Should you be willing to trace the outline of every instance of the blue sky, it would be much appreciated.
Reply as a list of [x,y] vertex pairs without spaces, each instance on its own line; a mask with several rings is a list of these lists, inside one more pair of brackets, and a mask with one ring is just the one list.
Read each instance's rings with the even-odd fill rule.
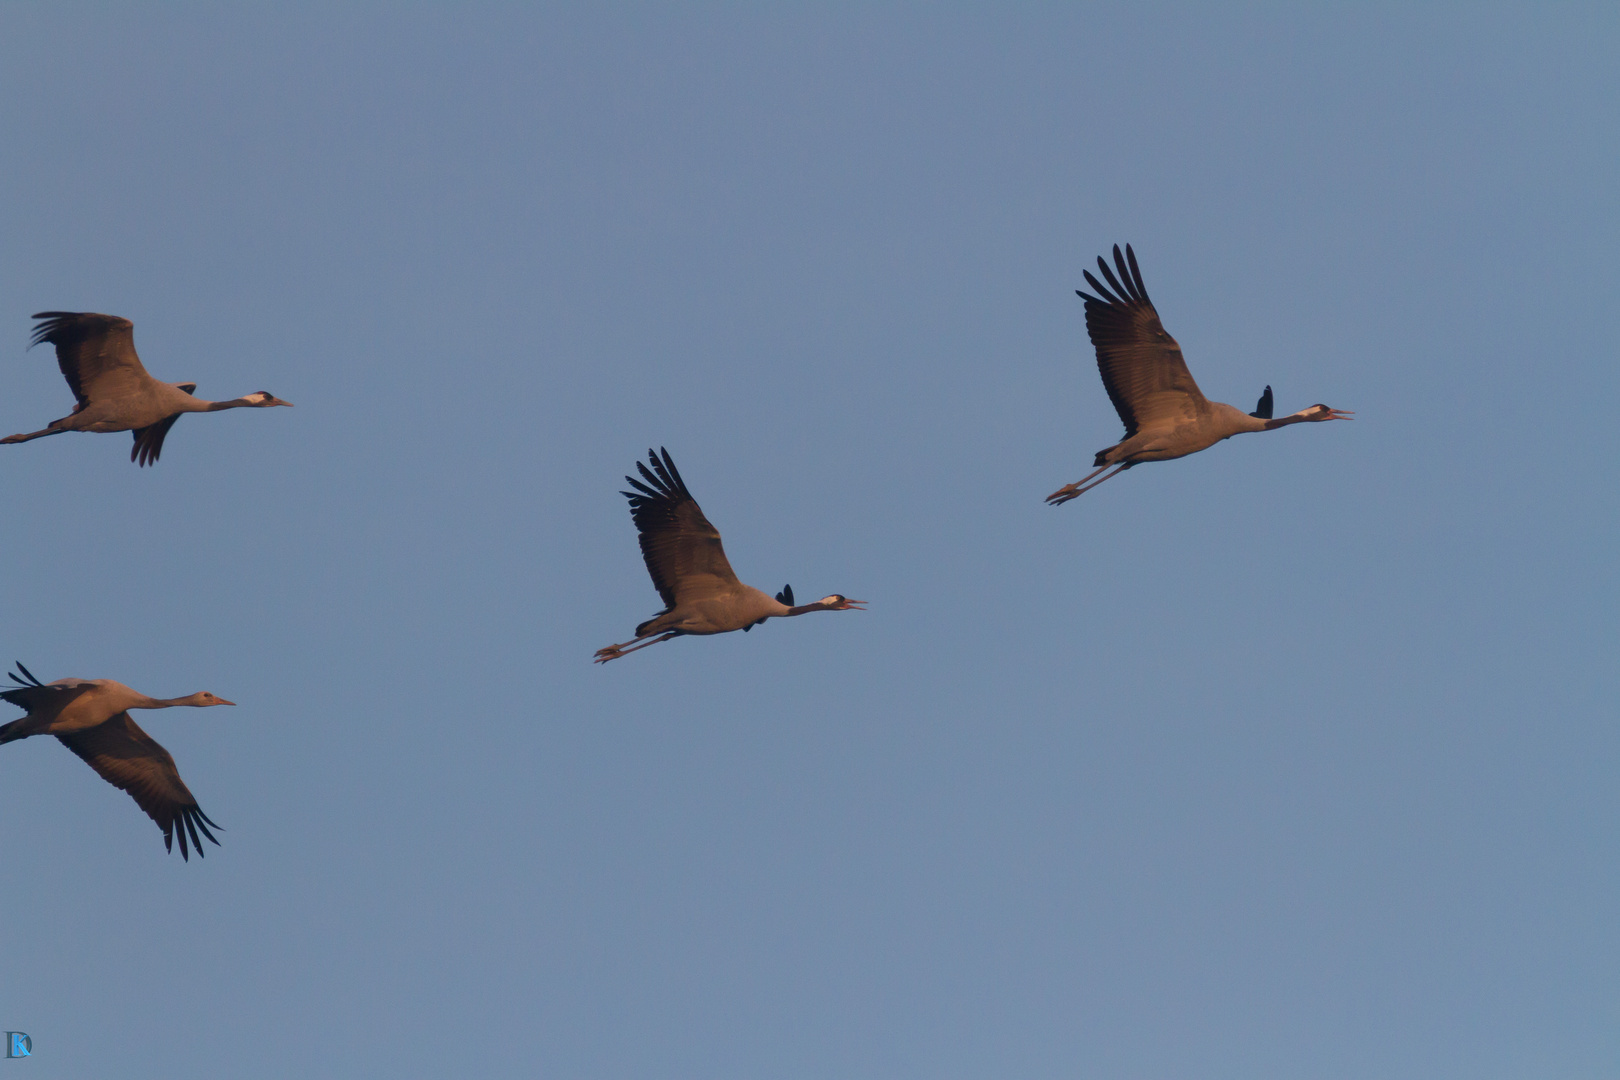
[[[298,408],[183,418],[154,469],[133,468],[126,436],[77,436],[3,448],[6,649],[42,677],[111,677],[159,697],[211,689],[239,707],[143,715],[224,835],[202,863],[165,855],[151,821],[50,739],[0,749],[2,1027],[32,1034],[31,1076],[442,1077],[1613,1077],[1620,1054],[1615,482],[1620,19],[1611,8],[1178,6],[311,6],[11,4],[0,13],[5,430],[34,431],[72,406],[47,350],[24,351],[34,310],[96,310],[130,317],[147,367],[216,400],[266,388]],[[1120,437],[1072,294],[1097,255],[1126,240],[1205,393],[1247,409],[1269,383],[1282,413],[1324,401],[1358,420],[1233,440],[1187,460],[1141,468],[1056,511],[1040,502]],[[871,609],[668,643],[600,668],[589,657],[658,609],[619,489],[648,446],[668,446],[745,582],[867,599]]]

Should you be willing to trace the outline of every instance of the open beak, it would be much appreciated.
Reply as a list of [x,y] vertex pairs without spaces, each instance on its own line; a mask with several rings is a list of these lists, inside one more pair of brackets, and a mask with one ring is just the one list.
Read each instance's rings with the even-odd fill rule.
[[1343,419],[1348,420],[1353,418],[1353,411],[1346,410],[1330,409],[1330,413],[1328,419],[1332,420],[1337,419]]
[[862,600],[855,600],[846,598],[842,609],[865,610],[866,601]]

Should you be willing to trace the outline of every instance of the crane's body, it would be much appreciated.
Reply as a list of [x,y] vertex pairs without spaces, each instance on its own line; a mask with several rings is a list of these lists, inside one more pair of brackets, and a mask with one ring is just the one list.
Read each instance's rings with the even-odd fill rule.
[[79,402],[73,412],[40,430],[6,437],[0,443],[18,443],[71,431],[102,433],[132,431],[135,437],[130,459],[142,466],[158,460],[166,434],[180,416],[189,412],[213,412],[242,407],[291,406],[265,391],[226,401],[210,401],[194,397],[195,382],[168,383],[154,379],[141,363],[133,345],[133,324],[127,319],[94,313],[40,312],[32,343],[50,342],[55,346],[59,368]]
[[1118,277],[1100,256],[1097,263],[1112,292],[1087,271],[1083,274],[1098,296],[1076,290],[1085,302],[1086,322],[1104,386],[1126,430],[1124,440],[1095,454],[1094,473],[1047,496],[1047,503],[1058,506],[1139,463],[1176,459],[1200,451],[1236,434],[1273,430],[1296,423],[1350,418],[1350,413],[1319,404],[1286,417],[1273,419],[1273,391],[1267,386],[1253,414],[1204,397],[1188,370],[1178,343],[1166,332],[1146,292],[1133,251],[1128,244],[1123,255],[1116,244],[1113,251]]
[[812,604],[795,607],[790,585],[774,598],[738,580],[725,555],[718,530],[710,524],[687,489],[666,449],[660,455],[649,450],[651,469],[638,461],[637,467],[645,482],[626,476],[636,492],[622,492],[629,499],[645,564],[666,606],[659,614],[637,626],[633,640],[598,650],[595,662],[603,663],[658,642],[685,635],[710,635],[752,628],[770,618],[796,616],[813,611],[862,609],[863,602],[834,594]]
[[739,582],[728,585],[722,584],[707,594],[689,597],[686,603],[668,610],[637,626],[636,638],[676,630],[683,635],[708,635],[748,629],[772,617],[785,617],[793,612],[790,607],[760,590]]
[[203,855],[198,833],[218,845],[207,826],[220,827],[205,815],[180,777],[172,755],[133,722],[129,709],[160,709],[180,706],[203,707],[235,704],[206,691],[179,698],[155,699],[114,680],[65,678],[43,685],[19,662],[18,673],[10,676],[16,687],[0,691],[0,698],[27,711],[27,715],[0,727],[0,744],[44,734],[53,735],[113,785],[128,792],[162,830],[168,851],[177,830],[183,858],[189,859],[187,832],[199,856]]

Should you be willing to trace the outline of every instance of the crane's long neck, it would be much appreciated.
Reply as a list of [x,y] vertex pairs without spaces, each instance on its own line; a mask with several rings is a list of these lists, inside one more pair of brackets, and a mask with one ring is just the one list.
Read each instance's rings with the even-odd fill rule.
[[835,610],[832,605],[819,601],[814,603],[785,608],[780,617],[789,617],[817,611]]
[[191,696],[169,699],[159,699],[143,696],[141,702],[131,705],[132,708],[147,709],[159,709],[194,704]]
[[192,411],[219,411],[241,407],[250,407],[257,403],[244,398],[239,398],[220,402],[198,401],[201,407]]
[[1272,430],[1296,423],[1320,419],[1319,406],[1312,407],[1283,417],[1269,420],[1261,421],[1262,427],[1256,430]]
[[224,407],[232,407],[230,403],[218,403],[198,398],[188,394],[176,394],[173,406],[178,412],[201,412],[212,411]]

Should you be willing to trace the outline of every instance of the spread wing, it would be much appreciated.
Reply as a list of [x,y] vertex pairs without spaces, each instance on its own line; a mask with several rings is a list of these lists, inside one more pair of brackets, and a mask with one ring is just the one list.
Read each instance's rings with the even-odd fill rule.
[[1126,429],[1126,439],[1135,435],[1140,429],[1195,419],[1208,404],[1186,367],[1179,344],[1165,330],[1144,288],[1133,250],[1127,245],[1124,257],[1116,244],[1112,252],[1120,274],[1118,278],[1100,256],[1097,263],[1113,292],[1106,288],[1087,270],[1083,275],[1099,296],[1078,292],[1085,302],[1086,322],[1106,391]]
[[69,734],[57,734],[57,738],[111,784],[129,793],[143,810],[163,830],[166,850],[172,850],[172,838],[177,830],[183,858],[189,861],[187,834],[200,857],[204,854],[198,834],[218,844],[208,827],[221,828],[201,811],[199,805],[180,777],[172,756],[133,721],[126,710],[93,728]]
[[149,376],[138,358],[133,342],[133,324],[127,319],[102,314],[48,311],[34,314],[33,318],[42,320],[35,328],[30,347],[48,341],[55,346],[59,367],[78,401],[77,412],[98,397],[115,397],[138,389]]
[[642,553],[654,584],[669,610],[675,608],[683,597],[694,598],[721,592],[739,583],[726,558],[718,531],[705,517],[685,485],[667,451],[661,448],[662,456],[649,450],[651,469],[638,461],[637,468],[646,483],[625,477],[637,492],[621,492],[629,499]]

